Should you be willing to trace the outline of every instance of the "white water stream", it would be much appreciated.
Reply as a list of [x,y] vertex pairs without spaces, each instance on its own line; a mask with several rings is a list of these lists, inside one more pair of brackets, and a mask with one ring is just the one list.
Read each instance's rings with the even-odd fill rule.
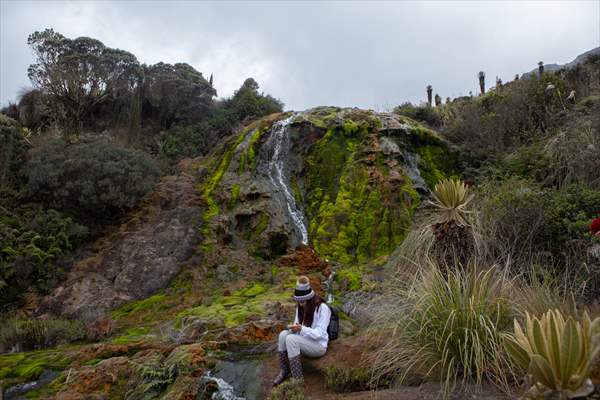
[[236,396],[233,386],[221,378],[212,377],[209,371],[204,374],[203,379],[208,381],[212,381],[216,383],[218,387],[218,391],[212,394],[212,400],[247,400],[243,397]]
[[285,176],[284,163],[286,162],[289,150],[289,133],[288,128],[294,116],[293,115],[285,119],[274,123],[272,128],[273,154],[269,164],[269,177],[272,183],[283,193],[289,214],[292,219],[294,224],[301,234],[303,244],[308,244],[308,234],[302,213],[298,208],[295,199],[291,193]]

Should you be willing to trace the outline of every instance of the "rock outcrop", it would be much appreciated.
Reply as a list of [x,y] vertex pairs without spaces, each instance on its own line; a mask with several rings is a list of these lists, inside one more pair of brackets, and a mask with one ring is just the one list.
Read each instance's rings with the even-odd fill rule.
[[195,179],[183,171],[180,175],[164,177],[154,191],[137,209],[131,212],[126,223],[119,227],[118,231],[96,243],[98,251],[93,256],[78,263],[70,272],[66,281],[46,298],[42,306],[42,311],[50,311],[60,314],[74,315],[91,310],[98,312],[114,308],[124,302],[146,298],[167,285],[191,256],[200,240],[199,229],[201,211],[199,197],[195,188]]

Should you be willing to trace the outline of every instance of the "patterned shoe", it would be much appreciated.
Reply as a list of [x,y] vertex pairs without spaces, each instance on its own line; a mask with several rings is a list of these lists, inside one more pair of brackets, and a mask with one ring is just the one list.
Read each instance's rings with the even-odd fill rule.
[[292,378],[298,381],[303,382],[303,371],[301,361],[301,355],[297,355],[299,356],[289,358],[289,363],[291,371]]
[[280,372],[272,382],[273,386],[276,386],[280,384],[289,377],[290,373],[290,369],[287,351],[278,352],[280,368]]

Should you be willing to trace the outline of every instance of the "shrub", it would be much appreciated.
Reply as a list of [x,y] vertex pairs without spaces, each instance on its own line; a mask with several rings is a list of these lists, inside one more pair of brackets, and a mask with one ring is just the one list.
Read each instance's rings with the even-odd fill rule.
[[20,319],[15,318],[6,320],[0,328],[0,342],[6,349],[14,349],[18,351],[28,351],[53,347],[59,344],[67,343],[85,338],[85,330],[83,326],[79,321],[60,319]]
[[144,195],[150,190],[160,177],[160,170],[148,156],[139,151],[117,148],[105,143],[97,143],[74,145],[66,145],[65,141],[55,140],[35,150],[27,167],[29,176],[28,188],[32,195],[46,203],[66,209],[76,210],[83,215],[87,214],[108,216],[129,209]]
[[0,148],[0,190],[5,190],[11,188],[18,189],[23,183],[23,166],[25,163],[26,153],[32,147],[24,138],[21,130],[10,122],[5,122],[4,119],[11,119],[0,114],[0,142],[2,145]]
[[271,400],[304,400],[305,398],[304,388],[302,384],[293,380],[289,380],[279,385],[272,390],[269,398]]
[[427,104],[423,104],[416,106],[410,103],[403,103],[403,104],[395,108],[394,112],[398,114],[403,115],[418,121],[423,122],[433,127],[441,127],[443,119],[440,111],[436,106],[435,108]]
[[473,264],[467,271],[450,270],[446,279],[437,268],[431,266],[418,272],[410,283],[400,280],[391,283],[387,290],[389,301],[376,316],[376,329],[383,332],[387,342],[375,357],[375,377],[396,376],[401,383],[410,373],[442,380],[447,395],[458,380],[464,383],[472,381],[480,383],[486,378],[499,385],[505,385],[511,380],[509,363],[501,341],[501,333],[508,330],[513,317],[513,312],[510,302],[510,280],[495,268],[478,271]]
[[547,156],[551,161],[548,170],[556,183],[561,187],[566,187],[574,183],[584,184],[592,187],[600,185],[600,158],[598,155],[600,152],[600,128],[593,129],[591,120],[579,123],[574,126],[565,128],[550,140],[546,143],[545,149]]
[[4,208],[0,207],[0,308],[6,307],[10,303],[19,299],[30,285],[41,292],[47,292],[64,274],[63,258],[68,252],[73,250],[88,237],[88,229],[69,218],[54,210],[44,210],[38,207],[28,206],[23,206],[11,212]]
[[561,190],[546,188],[534,183],[516,178],[510,178],[497,182],[490,182],[482,186],[478,205],[479,217],[476,226],[483,250],[490,258],[504,261],[511,260],[513,265],[529,264],[533,261],[543,261],[548,268],[553,264],[561,266],[556,272],[561,273],[568,267],[579,269],[585,258],[585,247],[592,241],[588,231],[589,222],[600,208],[600,192],[580,185],[573,185]]
[[514,335],[508,333],[505,337],[505,345],[511,356],[520,367],[527,372],[526,384],[528,389],[525,397],[536,398],[545,397],[555,392],[561,399],[586,396],[594,391],[594,386],[589,378],[592,362],[600,350],[600,317],[592,321],[585,312],[581,321],[576,321],[571,317],[565,318],[559,310],[549,310],[540,319],[526,314],[525,329],[515,320],[514,325]]

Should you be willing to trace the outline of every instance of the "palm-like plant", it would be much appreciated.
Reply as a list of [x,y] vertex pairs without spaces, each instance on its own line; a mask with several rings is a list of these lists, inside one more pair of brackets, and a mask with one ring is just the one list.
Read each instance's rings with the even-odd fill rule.
[[585,312],[580,322],[570,317],[565,318],[559,310],[550,310],[539,319],[526,314],[525,329],[515,320],[514,325],[514,335],[510,334],[505,336],[505,347],[515,362],[523,369],[528,371],[526,382],[529,387],[525,397],[534,398],[543,397],[550,394],[557,394],[560,399],[567,399],[585,396],[593,392],[594,387],[589,377],[593,361],[600,350],[600,317],[593,320]]
[[478,74],[478,78],[479,82],[480,90],[481,95],[485,94],[485,73],[484,71],[480,71]]
[[434,209],[435,220],[431,227],[435,236],[435,241],[433,247],[434,254],[440,266],[445,266],[458,263],[465,265],[474,248],[474,241],[471,226],[468,221],[468,206],[473,197],[465,183],[461,180],[445,179],[436,185],[432,195],[432,199],[428,202]]
[[431,107],[432,104],[432,87],[431,85],[427,85],[426,89],[427,93],[428,103]]

